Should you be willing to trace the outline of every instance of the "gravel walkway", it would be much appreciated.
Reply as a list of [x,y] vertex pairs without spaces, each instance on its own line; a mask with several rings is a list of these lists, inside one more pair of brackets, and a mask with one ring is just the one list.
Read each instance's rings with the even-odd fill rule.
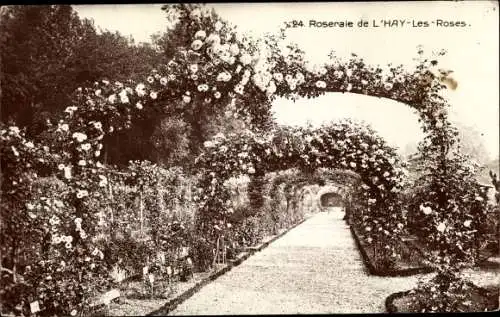
[[179,306],[170,314],[175,315],[253,314],[299,314],[322,313],[373,313],[385,311],[384,302],[387,296],[394,292],[408,290],[416,285],[418,276],[404,277],[380,277],[368,275],[347,224],[341,219],[343,215],[339,212],[322,213],[315,215],[261,251],[255,254],[238,266],[209,284]]

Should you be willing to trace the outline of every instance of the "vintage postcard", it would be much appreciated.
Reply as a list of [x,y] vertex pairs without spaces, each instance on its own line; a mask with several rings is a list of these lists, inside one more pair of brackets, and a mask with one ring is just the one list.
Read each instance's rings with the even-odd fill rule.
[[499,141],[499,6],[497,1],[389,1],[383,2],[197,3],[10,5],[0,7],[1,68],[0,157],[0,315],[5,316],[108,316],[313,314],[426,312],[478,312],[499,310],[499,248],[500,190]]

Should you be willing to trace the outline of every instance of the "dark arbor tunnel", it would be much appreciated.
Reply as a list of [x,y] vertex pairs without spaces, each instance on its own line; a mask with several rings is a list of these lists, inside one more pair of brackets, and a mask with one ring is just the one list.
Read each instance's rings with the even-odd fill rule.
[[329,192],[331,193],[326,193],[320,196],[321,207],[344,207],[344,203],[343,199],[341,195],[337,193]]

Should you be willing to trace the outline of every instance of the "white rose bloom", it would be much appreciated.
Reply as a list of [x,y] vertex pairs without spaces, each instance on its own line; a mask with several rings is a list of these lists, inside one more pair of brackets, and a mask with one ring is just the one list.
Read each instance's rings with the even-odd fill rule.
[[427,207],[427,206],[420,205],[420,210],[426,215],[428,215],[432,213],[432,211],[433,211],[431,207]]
[[472,222],[471,220],[467,220],[464,222],[464,226],[466,227],[470,227],[470,226]]
[[116,96],[117,95],[113,94],[108,97],[108,101],[113,104],[116,100]]
[[[9,127],[9,134],[12,135],[16,135],[20,133],[20,129],[16,126],[13,126]],[[72,107],[69,107],[66,109],[70,108]]]
[[143,109],[143,105],[139,102],[136,103],[136,108],[140,110]]
[[57,216],[53,215],[49,220],[49,222],[52,226],[57,225],[60,223],[60,219]]
[[86,166],[86,161],[84,160],[79,160],[78,165],[81,166]]
[[220,21],[217,21],[214,26],[216,32],[217,30],[217,32],[220,31],[222,29],[223,25]]
[[129,103],[129,99],[127,95],[127,92],[124,88],[119,94],[120,99],[121,103]]
[[207,44],[211,44],[211,45],[215,46],[219,44],[221,40],[219,35],[214,33],[213,33],[209,35],[206,40]]
[[77,141],[81,143],[82,142],[86,140],[87,138],[86,134],[80,133],[81,132],[77,132],[73,133],[72,137],[76,139]]
[[200,40],[196,40],[191,44],[191,48],[196,51],[200,49],[203,45],[203,42]]
[[70,115],[74,114],[72,113],[77,110],[77,107],[75,106],[69,106],[71,107],[67,107],[64,112],[67,113],[69,113]]
[[160,84],[164,86],[167,85],[168,81],[169,80],[165,77],[162,77],[160,80]]
[[196,73],[198,70],[199,69],[198,64],[191,64],[189,67],[189,68],[192,73]]
[[151,92],[150,94],[150,98],[154,100],[155,99],[157,99],[157,93],[155,92]]
[[240,84],[237,84],[234,89],[235,92],[239,94],[243,94],[244,90],[244,86]]
[[82,144],[81,148],[85,151],[86,151],[90,150],[91,146],[89,143],[84,143],[86,144]]
[[85,190],[78,190],[77,194],[77,198],[82,198],[88,196],[88,192]]
[[[216,80],[219,81],[227,81],[229,80],[231,75],[226,72],[222,72],[218,74]],[[229,79],[227,79],[228,77],[229,75]]]
[[139,83],[136,87],[135,89],[136,93],[139,97],[145,96],[146,94],[145,85],[141,83]]
[[214,143],[210,141],[205,141],[204,143],[204,147],[206,148],[210,148],[214,146]]
[[443,233],[445,231],[446,227],[446,225],[445,224],[441,222],[436,228],[438,231]]
[[239,59],[242,64],[245,65],[249,65],[251,63],[252,59],[251,55],[247,53],[245,53],[241,55]]
[[105,187],[108,183],[107,178],[105,176],[101,175],[99,175],[99,180],[100,178],[99,185],[101,187]]
[[194,37],[196,38],[194,39],[198,39],[202,40],[205,39],[206,35],[206,32],[202,30],[200,30],[196,32]]
[[183,95],[183,102],[188,103],[191,101],[191,97],[186,95]]
[[302,82],[304,79],[305,78],[303,74],[299,72],[295,75],[295,78],[300,82]]
[[94,125],[95,128],[99,130],[102,129],[102,123],[100,122],[95,122]]
[[316,83],[316,87],[321,88],[326,88],[326,82],[322,81],[317,81]]
[[268,94],[274,94],[276,92],[277,88],[274,82],[272,80],[266,90]]
[[64,177],[67,179],[71,179],[71,168],[69,167],[64,167]]
[[240,50],[237,44],[236,43],[232,43],[234,44],[231,44],[229,48],[229,52],[230,52],[232,56],[237,56],[239,54]]
[[243,76],[244,77],[250,78],[251,74],[251,71],[249,69],[245,69]]
[[281,82],[283,79],[283,74],[281,73],[275,73],[274,72],[273,77],[276,81]]

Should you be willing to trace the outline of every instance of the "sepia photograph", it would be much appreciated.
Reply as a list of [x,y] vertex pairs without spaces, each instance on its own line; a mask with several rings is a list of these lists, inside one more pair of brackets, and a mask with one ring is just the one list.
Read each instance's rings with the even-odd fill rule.
[[500,309],[500,196],[499,1],[347,1],[340,2],[56,4],[2,5],[0,9],[0,316],[140,316],[488,312]]

